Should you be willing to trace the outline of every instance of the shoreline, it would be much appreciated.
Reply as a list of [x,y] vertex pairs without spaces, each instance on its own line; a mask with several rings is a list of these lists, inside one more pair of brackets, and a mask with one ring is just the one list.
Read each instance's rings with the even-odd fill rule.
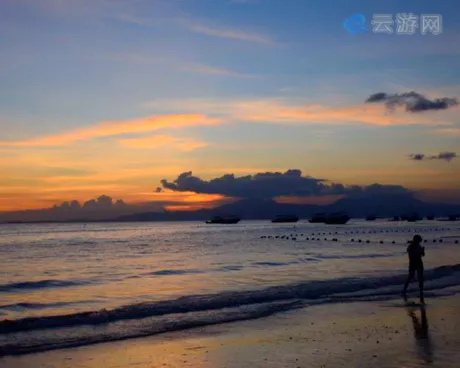
[[460,359],[460,316],[457,311],[460,306],[460,295],[427,300],[427,307],[406,307],[402,301],[394,300],[379,302],[355,302],[320,305],[286,312],[254,320],[228,323],[146,337],[18,356],[0,358],[0,368],[75,368],[187,367],[192,368],[204,367],[227,368],[264,367],[414,367],[428,365],[435,367],[454,368]]

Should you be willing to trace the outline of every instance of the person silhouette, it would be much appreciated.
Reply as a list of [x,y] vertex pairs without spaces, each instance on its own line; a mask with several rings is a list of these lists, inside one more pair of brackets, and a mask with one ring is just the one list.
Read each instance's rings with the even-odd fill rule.
[[425,255],[425,248],[421,246],[422,238],[420,235],[414,235],[413,239],[407,248],[408,258],[409,256],[409,271],[408,275],[402,294],[405,301],[407,301],[407,291],[409,284],[413,278],[416,272],[419,285],[420,295],[420,300],[421,304],[424,304],[424,267],[422,257],[426,256]]

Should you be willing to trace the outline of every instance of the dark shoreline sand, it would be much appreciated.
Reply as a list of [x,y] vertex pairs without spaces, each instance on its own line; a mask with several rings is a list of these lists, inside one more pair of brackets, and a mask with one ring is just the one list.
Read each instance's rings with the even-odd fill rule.
[[419,307],[405,307],[400,300],[381,302],[363,302],[315,306],[256,320],[192,329],[187,331],[71,349],[66,349],[0,359],[0,368],[95,368],[162,367],[217,367],[239,368],[250,367],[427,367],[458,368],[460,360],[460,298],[456,296],[429,300],[425,312]]

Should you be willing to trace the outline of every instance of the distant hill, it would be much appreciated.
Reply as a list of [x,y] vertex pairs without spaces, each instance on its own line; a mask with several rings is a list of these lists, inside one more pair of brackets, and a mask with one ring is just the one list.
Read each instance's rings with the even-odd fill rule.
[[159,206],[137,206],[130,205],[114,206],[109,209],[94,210],[90,211],[83,208],[76,212],[64,208],[22,211],[0,215],[0,222],[26,223],[61,222],[97,222],[120,221],[124,222],[143,221],[186,221],[191,220],[204,221],[216,215],[225,216],[235,215],[245,219],[270,219],[278,215],[296,215],[302,219],[306,219],[319,212],[327,213],[343,211],[355,218],[363,218],[370,214],[379,217],[388,217],[399,216],[415,212],[422,216],[433,215],[439,217],[443,217],[460,214],[460,205],[428,203],[417,199],[411,195],[405,194],[373,194],[343,198],[331,204],[325,205],[314,205],[278,203],[270,199],[244,199],[212,209],[203,209],[195,211],[168,211]]
[[122,221],[169,221],[192,220],[205,220],[216,215],[234,215],[239,216],[243,219],[272,219],[275,215],[284,214],[296,215],[302,218],[308,218],[319,211],[327,213],[343,211],[356,218],[363,218],[369,214],[373,214],[380,217],[391,217],[416,212],[422,216],[433,215],[441,217],[460,213],[460,205],[426,203],[408,195],[393,195],[367,196],[341,199],[329,205],[318,205],[288,204],[278,203],[272,200],[250,199],[245,199],[209,210],[204,210],[181,212],[154,212],[140,213],[119,217],[111,220]]

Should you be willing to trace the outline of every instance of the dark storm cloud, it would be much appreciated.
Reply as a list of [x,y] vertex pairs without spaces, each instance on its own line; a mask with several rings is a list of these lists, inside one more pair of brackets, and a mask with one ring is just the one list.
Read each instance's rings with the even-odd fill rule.
[[417,153],[415,154],[410,154],[409,156],[411,160],[420,161],[424,160],[426,156],[424,155],[426,154]]
[[453,152],[441,152],[436,156],[432,156],[431,159],[444,160],[448,162],[449,162],[455,158],[457,158],[457,154]]
[[381,195],[398,194],[411,194],[412,191],[402,186],[398,185],[386,185],[376,183],[366,186],[356,186],[356,185],[345,187],[345,194],[350,195],[369,195],[373,196],[373,195],[377,196]]
[[439,160],[449,162],[458,157],[456,153],[454,152],[442,152],[437,155],[432,155],[430,156],[420,153],[408,155],[411,160],[419,161],[434,160]]
[[220,194],[232,197],[257,198],[270,198],[275,196],[288,195],[314,195],[319,193],[324,186],[322,179],[311,178],[307,176],[302,176],[301,170],[289,170],[284,173],[276,172],[266,172],[248,176],[236,177],[232,174],[227,174],[217,178],[212,179],[208,181],[192,175],[191,171],[180,174],[173,182],[169,182],[165,179],[161,180],[162,187],[175,191],[191,191],[199,193],[216,194]]
[[420,93],[413,91],[397,94],[389,94],[381,92],[370,95],[366,101],[368,103],[384,103],[389,109],[393,109],[398,106],[404,106],[407,112],[420,112],[432,110],[442,110],[453,106],[458,105],[458,100],[454,98],[444,97],[430,100]]
[[179,192],[189,191],[208,194],[219,194],[231,197],[248,198],[272,198],[282,196],[310,196],[356,194],[377,194],[400,193],[409,193],[408,190],[400,186],[394,186],[375,184],[366,187],[356,186],[345,186],[339,183],[329,183],[324,179],[315,178],[308,176],[302,176],[301,170],[293,169],[283,173],[279,172],[267,172],[235,178],[234,174],[227,174],[217,178],[205,180],[193,175],[191,171],[180,174],[174,181],[170,182],[164,179],[161,182],[164,188]]

